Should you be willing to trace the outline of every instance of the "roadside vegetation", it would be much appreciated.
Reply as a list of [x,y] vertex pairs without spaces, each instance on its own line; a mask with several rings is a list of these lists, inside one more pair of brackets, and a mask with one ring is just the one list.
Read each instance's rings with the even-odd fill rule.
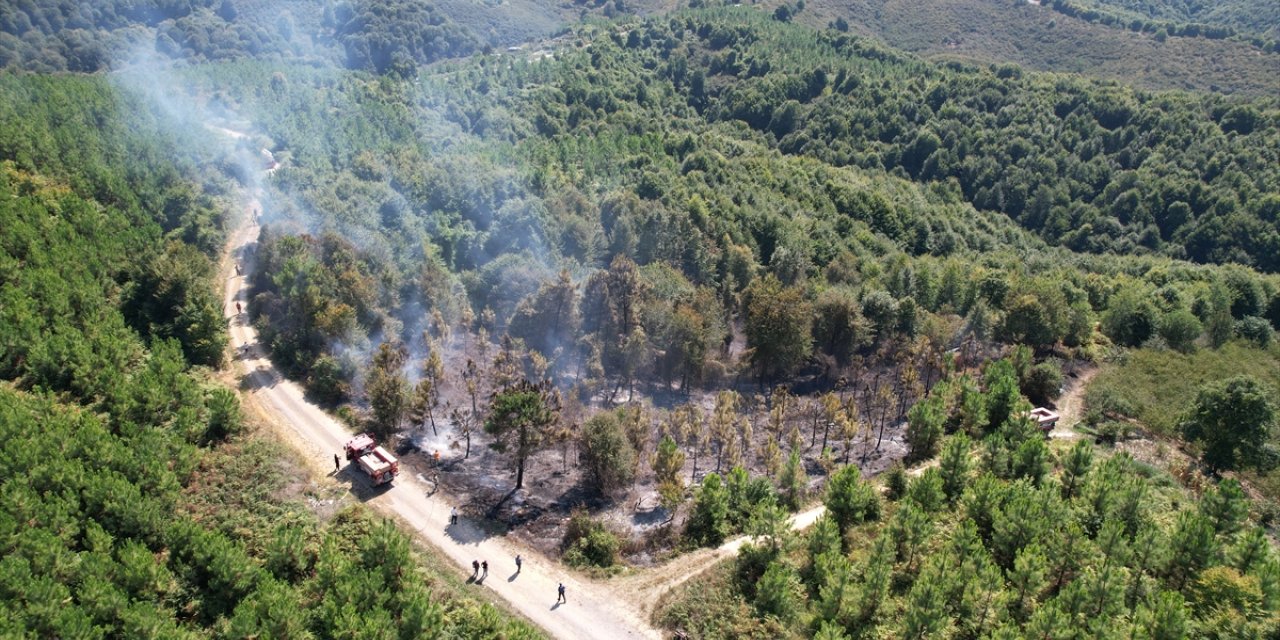
[[[344,508],[324,524],[284,488],[291,475],[278,448],[247,432],[237,395],[212,377],[226,346],[225,319],[214,294],[211,255],[220,248],[216,213],[230,203],[199,195],[210,166],[189,166],[118,151],[145,150],[171,158],[174,139],[155,129],[123,127],[125,118],[145,116],[123,112],[100,78],[7,76],[0,153],[0,448],[0,635],[8,637],[371,637],[416,637],[441,632],[463,637],[540,638],[537,631],[462,593],[456,581],[437,568],[425,572],[407,534],[358,507]],[[77,152],[59,156],[57,146],[75,141]],[[14,114],[19,99],[33,108]]]

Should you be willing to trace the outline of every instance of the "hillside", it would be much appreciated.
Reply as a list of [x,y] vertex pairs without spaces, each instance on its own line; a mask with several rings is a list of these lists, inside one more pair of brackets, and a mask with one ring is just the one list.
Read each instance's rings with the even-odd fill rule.
[[1113,14],[1122,18],[1150,20],[1177,25],[1200,25],[1210,27],[1224,27],[1245,35],[1256,35],[1273,40],[1280,38],[1280,8],[1275,3],[1264,0],[1225,0],[1221,2],[1202,2],[1190,1],[1168,2],[1156,0],[1089,0],[1079,3],[1083,7]]
[[[1275,330],[1280,327],[1280,103],[1263,89],[1273,55],[1240,40],[1166,36],[1160,47],[1251,47],[1263,66],[1208,73],[1116,39],[1152,72],[1236,78],[1230,91],[1152,91],[1102,79],[929,51],[939,20],[874,0],[858,5],[877,21],[826,26],[835,5],[630,2],[501,2],[181,0],[162,4],[23,2],[0,13],[0,269],[0,637],[539,637],[539,630],[492,605],[506,599],[550,636],[651,637],[663,629],[707,638],[1040,637],[1128,639],[1280,634],[1280,459]],[[367,432],[398,457],[400,476],[379,486],[332,454],[353,434]],[[951,2],[976,33],[1048,7],[1004,6],[999,18]],[[1082,21],[1076,48],[1102,37],[1147,37]],[[872,35],[894,24],[921,52],[891,48]],[[484,581],[522,556],[529,570]]]
[[[7,637],[343,637],[378,628],[412,637],[442,630],[467,638],[486,632],[512,638],[537,638],[539,633],[463,593],[457,580],[439,569],[426,570],[405,534],[359,507],[336,509],[325,524],[303,502],[287,453],[255,431],[242,414],[239,396],[211,374],[224,363],[227,335],[223,310],[214,293],[212,256],[221,251],[221,218],[230,178],[219,154],[178,153],[180,140],[164,114],[97,77],[7,75],[0,75],[0,229],[0,506],[0,635]],[[189,141],[201,140],[198,129],[185,129]],[[185,151],[212,148],[207,139]]]
[[1154,90],[1182,89],[1259,96],[1276,96],[1280,74],[1280,56],[1243,41],[1184,37],[1156,38],[1155,32],[1137,32],[1091,22],[1055,11],[1050,4],[995,2],[988,0],[927,0],[923,3],[894,0],[813,0],[794,19],[821,28],[843,19],[851,32],[874,37],[891,46],[939,60],[955,59],[982,64],[1014,63],[1030,69],[1082,74]]
[[486,48],[504,48],[551,35],[580,20],[620,17],[632,12],[647,13],[667,9],[672,3],[660,0],[554,2],[550,0],[514,0],[502,2],[476,2],[455,0],[200,0],[76,2],[49,0],[0,5],[0,66],[31,70],[91,72],[166,61],[194,63],[243,59],[275,60],[288,59],[365,70],[407,72],[413,65],[466,56]]

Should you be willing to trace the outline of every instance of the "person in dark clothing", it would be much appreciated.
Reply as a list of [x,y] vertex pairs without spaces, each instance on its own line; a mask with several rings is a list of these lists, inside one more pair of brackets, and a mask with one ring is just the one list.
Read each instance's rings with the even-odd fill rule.
[[487,575],[488,571],[488,566],[487,561],[482,561],[481,564],[482,573],[483,575]]
[[558,596],[557,603],[567,603],[565,588],[564,584],[559,582],[558,591]]
[[521,573],[522,565],[522,558],[518,553],[515,557],[515,564],[517,568],[517,574]]
[[479,561],[473,560],[472,564],[473,568],[473,576],[479,575],[480,567]]
[[334,454],[335,473],[340,470],[340,457],[336,454]]

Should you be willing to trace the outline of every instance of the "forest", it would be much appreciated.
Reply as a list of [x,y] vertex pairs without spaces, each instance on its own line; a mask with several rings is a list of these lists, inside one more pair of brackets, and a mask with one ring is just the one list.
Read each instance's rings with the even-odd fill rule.
[[246,426],[238,395],[212,376],[223,362],[227,339],[223,313],[213,288],[213,257],[221,251],[222,221],[231,174],[218,170],[218,155],[188,165],[163,117],[99,77],[2,75],[0,122],[0,402],[0,635],[7,637],[368,637],[371,628],[388,638],[438,633],[462,637],[540,638],[539,632],[460,591],[457,580],[437,569],[426,570],[407,534],[359,507],[348,507],[324,524],[284,489],[292,480],[272,464],[284,451]]
[[[1248,334],[1265,343],[1278,312],[1274,277],[1236,266],[1200,266],[1170,259],[1249,264],[1271,271],[1275,241],[1275,111],[1271,105],[1200,96],[1150,94],[1011,71],[926,65],[844,36],[831,38],[743,13],[713,11],[642,23],[627,31],[582,33],[548,61],[485,57],[423,75],[419,86],[290,66],[282,71],[252,64],[203,69],[191,81],[225,88],[222,98],[256,112],[289,164],[276,178],[287,223],[262,238],[269,267],[260,273],[254,311],[285,365],[316,379],[335,403],[360,366],[362,335],[395,335],[420,355],[450,327],[519,339],[562,375],[570,372],[589,398],[605,384],[630,387],[630,368],[681,388],[734,375],[735,359],[726,351],[738,319],[752,332],[751,293],[798,296],[806,304],[785,309],[805,318],[790,353],[760,352],[753,360],[785,363],[757,374],[774,380],[816,361],[827,379],[886,345],[925,337],[939,350],[965,331],[1039,349],[1093,344],[1090,327],[1099,320],[1108,343],[1137,347],[1156,337],[1177,349],[1191,348],[1203,332],[1216,344]],[[806,51],[830,64],[802,73],[773,51]],[[272,93],[239,90],[230,78],[245,78],[245,87],[273,86]],[[747,349],[776,342],[747,334]],[[622,292],[609,281],[637,282]],[[632,352],[621,347],[638,328]]]
[[[451,15],[457,3],[335,2],[306,16],[225,0],[150,5],[22,3],[1,10],[0,79],[0,427],[4,433],[0,501],[0,636],[255,637],[540,637],[540,632],[474,595],[394,524],[357,503],[324,514],[298,460],[246,415],[230,382],[227,314],[217,294],[219,257],[265,147],[279,164],[265,180],[247,314],[275,365],[348,426],[392,444],[411,473],[431,473],[469,517],[602,580],[687,559],[745,533],[742,551],[662,598],[652,623],[700,638],[1022,637],[1091,638],[1270,637],[1280,628],[1280,561],[1270,540],[1280,520],[1280,454],[1275,438],[1280,343],[1280,105],[1274,99],[1159,91],[1000,64],[924,60],[840,28],[811,29],[787,11],[710,5],[633,18],[623,2],[576,7],[587,19],[552,36],[495,51],[501,39]],[[180,63],[121,65],[119,41],[138,42]],[[1031,418],[1033,406],[1072,412],[1070,426],[1045,431]],[[219,142],[209,123],[252,123],[244,142]],[[827,510],[808,531],[792,531],[788,516]]]
[[[1167,21],[1167,25],[1161,25],[1169,35],[1180,32],[1207,37],[1222,37],[1239,33],[1270,38],[1273,51],[1275,38],[1280,34],[1280,14],[1274,4],[1252,0],[1239,0],[1212,3],[1196,2],[1153,2],[1149,0],[1093,0],[1080,6],[1096,9],[1102,14],[1111,13],[1119,19],[1128,18],[1131,25],[1134,18]],[[1143,29],[1149,28],[1144,24]]]

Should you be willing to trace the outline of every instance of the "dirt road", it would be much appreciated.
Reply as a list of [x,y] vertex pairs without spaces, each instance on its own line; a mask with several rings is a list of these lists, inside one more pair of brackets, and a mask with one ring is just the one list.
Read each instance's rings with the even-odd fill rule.
[[[634,597],[617,598],[613,589],[569,572],[541,555],[516,546],[501,537],[489,536],[479,525],[464,518],[456,525],[449,525],[450,505],[441,497],[427,496],[428,486],[404,472],[389,488],[374,490],[360,472],[345,463],[334,480],[347,483],[374,508],[397,515],[469,576],[473,559],[488,561],[491,574],[472,583],[491,590],[552,636],[560,638],[660,638],[661,634],[644,620]],[[256,197],[249,202],[229,244],[230,262],[237,264],[242,275],[236,275],[235,264],[227,264],[224,308],[230,321],[231,342],[236,355],[235,365],[248,399],[288,432],[283,435],[323,473],[332,469],[333,455],[341,452],[343,443],[351,437],[350,431],[308,400],[299,386],[287,380],[273,367],[245,313],[237,313],[235,305],[248,306],[248,276],[255,269],[254,252],[260,228],[253,214],[261,208]],[[556,604],[558,582],[566,586],[567,604]],[[513,560],[517,552],[525,558],[522,571],[517,575]]]
[[1058,423],[1050,433],[1050,437],[1055,439],[1070,440],[1080,439],[1081,435],[1074,427],[1082,421],[1083,413],[1084,395],[1089,384],[1101,369],[1095,366],[1081,371],[1076,379],[1070,382],[1065,392],[1057,401],[1058,410],[1060,417]]

